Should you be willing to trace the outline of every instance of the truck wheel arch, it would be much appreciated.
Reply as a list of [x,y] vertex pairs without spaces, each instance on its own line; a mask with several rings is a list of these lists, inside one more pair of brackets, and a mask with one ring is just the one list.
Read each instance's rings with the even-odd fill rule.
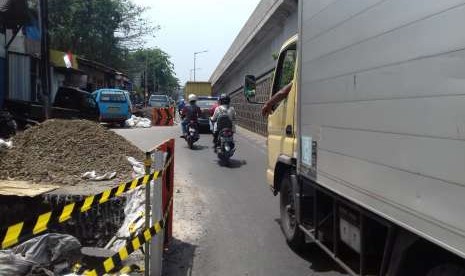
[[274,178],[273,185],[274,195],[278,194],[280,190],[280,184],[282,179],[290,169],[295,169],[296,165],[296,159],[288,156],[286,155],[280,155],[277,160],[274,172]]

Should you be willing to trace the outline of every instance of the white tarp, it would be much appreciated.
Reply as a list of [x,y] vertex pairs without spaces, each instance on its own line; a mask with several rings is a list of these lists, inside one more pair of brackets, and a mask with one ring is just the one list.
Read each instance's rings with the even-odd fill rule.
[[8,141],[6,140],[0,139],[0,150],[4,148],[6,149],[10,149],[14,146],[13,145],[12,141]]
[[128,127],[145,128],[150,128],[152,123],[150,119],[146,118],[138,117],[134,115],[132,115],[130,119],[126,120],[126,124]]

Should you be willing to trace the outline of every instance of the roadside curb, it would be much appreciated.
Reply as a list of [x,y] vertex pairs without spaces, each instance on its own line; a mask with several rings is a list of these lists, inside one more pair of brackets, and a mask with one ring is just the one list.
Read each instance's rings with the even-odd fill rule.
[[240,126],[236,126],[237,133],[242,136],[251,141],[259,145],[260,146],[265,148],[267,143],[267,139],[266,137],[248,130]]

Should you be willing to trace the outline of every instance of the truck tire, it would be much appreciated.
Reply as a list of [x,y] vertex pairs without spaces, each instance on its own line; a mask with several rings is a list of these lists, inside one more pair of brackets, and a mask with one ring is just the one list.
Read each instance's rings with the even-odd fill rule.
[[292,249],[299,251],[305,243],[305,238],[304,234],[299,227],[295,215],[294,192],[292,188],[289,172],[282,177],[280,184],[280,213],[281,221],[280,225],[287,242]]
[[455,264],[444,264],[435,267],[430,270],[426,275],[427,276],[465,276],[465,267]]

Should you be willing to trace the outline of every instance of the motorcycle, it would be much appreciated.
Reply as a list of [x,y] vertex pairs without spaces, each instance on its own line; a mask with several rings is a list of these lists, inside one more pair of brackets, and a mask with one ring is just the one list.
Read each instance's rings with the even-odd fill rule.
[[229,117],[225,116],[222,118],[220,117],[217,122],[218,126],[218,131],[219,129],[216,147],[216,152],[219,159],[224,163],[228,163],[230,159],[234,154],[236,150],[234,140],[234,136],[232,123]]
[[188,132],[186,137],[185,138],[185,139],[187,142],[190,149],[194,149],[193,148],[194,143],[198,141],[200,137],[199,132],[199,128],[197,122],[193,121],[191,121],[188,125]]

